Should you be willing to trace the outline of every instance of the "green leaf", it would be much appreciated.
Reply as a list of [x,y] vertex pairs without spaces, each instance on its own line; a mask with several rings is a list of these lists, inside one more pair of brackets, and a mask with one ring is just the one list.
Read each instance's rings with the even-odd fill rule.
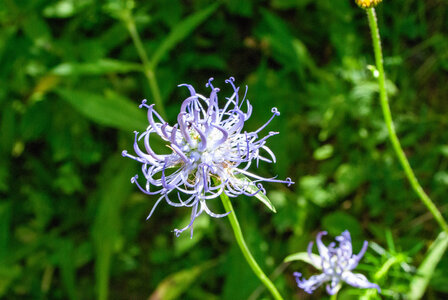
[[62,76],[83,75],[100,75],[110,73],[125,73],[137,71],[142,71],[142,67],[140,64],[116,60],[110,59],[101,59],[94,62],[79,63],[77,62],[67,62],[60,64],[54,68],[50,74]]
[[325,160],[331,157],[333,154],[334,149],[332,145],[331,144],[327,144],[320,147],[314,151],[313,156],[316,160]]
[[316,269],[321,270],[321,266],[319,265],[314,264],[314,262],[312,261],[321,261],[321,257],[313,253],[311,253],[313,260],[311,259],[308,253],[306,252],[299,252],[287,256],[284,260],[285,264],[287,262],[298,261],[302,261],[307,263],[313,265]]
[[12,216],[11,201],[6,201],[0,204],[0,261],[3,261],[6,256],[7,256],[9,248],[10,238],[11,219]]
[[149,298],[149,300],[155,300],[162,299],[164,300],[179,299],[182,294],[192,285],[203,272],[217,264],[215,261],[209,261],[197,266],[190,269],[182,270],[167,277],[161,282],[153,293]]
[[153,70],[157,65],[161,59],[166,54],[189,35],[203,22],[219,7],[220,3],[219,1],[214,4],[188,17],[172,28],[170,33],[157,49],[150,59],[150,65]]
[[4,264],[0,265],[0,296],[3,299],[7,299],[2,296],[8,295],[8,290],[13,283],[15,281],[22,276],[23,276],[23,267],[19,265],[21,264],[9,265]]
[[424,293],[437,265],[441,259],[445,252],[448,247],[448,234],[444,232],[441,232],[436,239],[429,249],[427,254],[425,258],[419,267],[410,284],[410,290],[407,295],[407,299],[411,300],[415,300],[423,298]]
[[96,299],[105,300],[108,298],[109,288],[109,279],[113,255],[119,250],[119,246],[123,239],[121,230],[122,216],[121,207],[123,202],[129,195],[134,187],[129,182],[129,175],[132,171],[131,170],[132,163],[117,156],[112,156],[109,160],[104,163],[98,180],[99,184],[98,193],[90,198],[88,202],[99,202],[91,231],[91,235],[95,250],[95,271],[97,295]]
[[58,249],[58,257],[61,273],[62,281],[67,291],[68,298],[72,300],[78,299],[77,293],[76,282],[76,269],[74,263],[73,257],[74,251],[73,252],[74,245],[72,241],[67,239],[61,240],[60,241]]
[[361,236],[362,228],[359,222],[356,218],[349,214],[345,212],[340,211],[336,211],[325,216],[322,221],[322,227],[330,233],[330,234],[335,236],[340,234],[345,230],[349,230],[352,237],[357,237]]
[[[272,203],[266,195],[260,191],[254,196],[258,199],[263,203],[272,211],[276,214],[276,209]],[[247,186],[246,191],[249,193],[255,193],[258,189],[255,184],[251,184]],[[248,178],[242,174],[236,174],[235,176],[236,178],[245,182],[251,183],[252,181]]]
[[50,27],[42,17],[36,12],[34,13],[28,14],[26,18],[23,17],[22,28],[26,36],[32,40],[33,40],[36,45],[43,48],[48,48],[48,45],[52,39]]
[[[205,217],[199,216],[201,217],[196,218],[194,224],[194,238],[191,238],[189,234],[182,234],[181,236],[174,238],[174,253],[175,257],[180,257],[184,255],[189,251],[193,251],[193,247],[197,246],[203,239],[207,229],[210,227],[210,217]],[[181,222],[177,226],[176,224],[177,228],[181,228],[190,222],[190,215],[185,215]]]
[[68,102],[83,115],[87,118],[102,125],[108,126],[126,131],[139,130],[143,129],[147,127],[147,123],[145,120],[144,113],[138,109],[138,106],[120,95],[113,93],[109,93],[106,95],[97,94],[87,91],[79,90],[55,89],[56,93],[60,95],[62,99]]

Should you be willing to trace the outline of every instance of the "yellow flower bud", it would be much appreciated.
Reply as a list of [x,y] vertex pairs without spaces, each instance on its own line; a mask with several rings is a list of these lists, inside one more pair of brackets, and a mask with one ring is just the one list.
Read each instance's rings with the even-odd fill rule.
[[382,1],[383,0],[355,0],[356,4],[360,7],[365,9],[374,7]]

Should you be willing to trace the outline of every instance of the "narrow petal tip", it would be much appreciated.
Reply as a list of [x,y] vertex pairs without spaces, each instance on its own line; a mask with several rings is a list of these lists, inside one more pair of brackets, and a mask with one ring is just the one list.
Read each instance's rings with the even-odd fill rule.
[[147,103],[147,99],[143,99],[140,105],[139,104],[139,108],[146,107],[147,107],[149,106],[145,103]]
[[212,77],[211,76],[205,86],[207,87],[211,87],[213,90],[213,86],[211,82],[215,79]]
[[226,83],[230,83],[235,81],[235,78],[232,76],[225,80]]

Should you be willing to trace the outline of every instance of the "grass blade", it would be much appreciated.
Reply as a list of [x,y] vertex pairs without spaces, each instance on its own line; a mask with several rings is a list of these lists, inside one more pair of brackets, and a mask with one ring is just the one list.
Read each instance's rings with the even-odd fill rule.
[[415,300],[423,298],[424,293],[437,265],[444,254],[448,246],[448,234],[445,232],[441,232],[436,239],[429,249],[427,254],[410,283],[410,290],[406,298],[410,300]]
[[212,5],[188,17],[172,28],[170,34],[162,42],[150,59],[150,66],[153,70],[155,68],[161,59],[166,54],[189,35],[203,22],[219,7],[220,4],[219,1]]

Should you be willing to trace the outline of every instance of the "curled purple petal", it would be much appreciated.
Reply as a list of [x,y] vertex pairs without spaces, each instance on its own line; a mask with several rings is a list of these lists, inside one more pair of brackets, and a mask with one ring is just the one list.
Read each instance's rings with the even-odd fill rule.
[[348,284],[354,287],[359,288],[373,288],[377,289],[378,292],[382,292],[380,288],[377,284],[369,282],[367,278],[362,274],[349,272],[346,272],[342,274],[342,280],[343,280]]
[[303,289],[306,292],[310,294],[316,289],[326,282],[330,280],[330,277],[324,273],[317,275],[311,276],[308,280],[304,279],[301,279],[302,274],[298,272],[295,272],[294,275],[296,279],[296,282],[299,288]]
[[[283,180],[262,177],[248,171],[253,162],[276,163],[276,157],[266,144],[269,137],[279,133],[272,131],[260,138],[259,133],[268,126],[274,117],[279,115],[277,108],[272,108],[272,117],[256,131],[250,132],[244,129],[245,122],[251,117],[252,107],[247,98],[247,85],[242,100],[239,96],[240,88],[235,85],[235,78],[229,77],[225,82],[233,88],[233,94],[225,100],[224,105],[219,105],[218,95],[221,90],[212,84],[213,78],[209,79],[206,85],[211,91],[208,97],[197,93],[193,86],[181,83],[178,87],[187,87],[189,95],[182,103],[175,124],[171,127],[158,113],[154,104],[149,104],[145,98],[138,107],[147,109],[148,127],[143,133],[135,132],[134,145],[135,156],[124,150],[121,154],[142,164],[142,172],[146,181],[145,185],[139,183],[136,176],[131,179],[143,193],[150,195],[160,195],[149,215],[151,216],[161,200],[165,199],[167,204],[176,207],[187,207],[191,209],[190,222],[185,228],[173,230],[177,236],[189,228],[192,234],[194,220],[203,212],[215,218],[227,216],[229,212],[221,214],[213,213],[206,204],[224,193],[232,198],[241,195],[254,196],[258,193],[266,193],[262,182],[283,183],[289,186],[294,183],[289,177]],[[172,152],[168,154],[159,154],[154,151],[158,149],[153,140],[157,134]],[[236,177],[239,173],[248,176],[250,180],[241,180]],[[219,184],[212,184],[216,178]]]

